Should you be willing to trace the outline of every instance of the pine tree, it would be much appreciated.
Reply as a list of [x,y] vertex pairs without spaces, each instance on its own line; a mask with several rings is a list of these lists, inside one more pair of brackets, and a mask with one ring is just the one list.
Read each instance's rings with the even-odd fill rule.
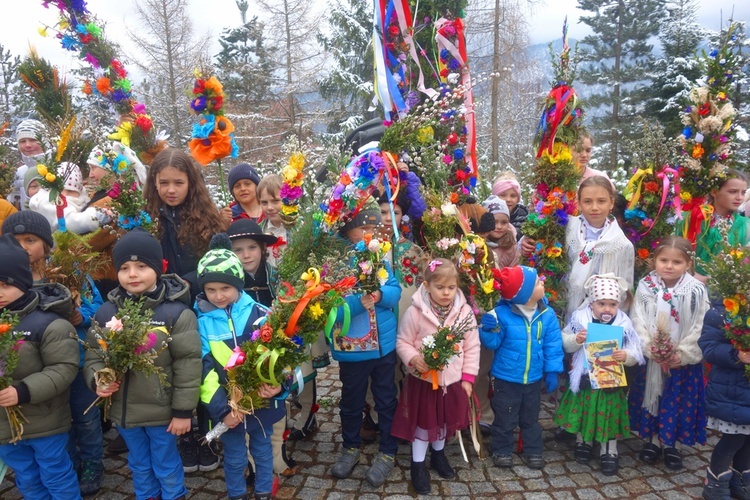
[[696,55],[699,45],[705,38],[706,32],[696,21],[697,3],[693,0],[677,0],[673,3],[668,4],[666,8],[668,15],[659,32],[659,38],[663,52],[662,57],[654,63],[653,83],[649,90],[646,112],[647,116],[657,118],[664,128],[665,137],[675,138],[682,130],[683,126],[680,119],[679,113],[686,104],[689,92],[695,82],[702,74]]
[[365,0],[338,0],[330,8],[326,25],[320,29],[317,35],[318,42],[326,53],[330,55],[334,64],[328,73],[318,80],[320,93],[324,98],[338,101],[331,115],[332,121],[328,131],[339,131],[342,122],[352,119],[358,124],[366,120],[373,93],[373,48],[371,43],[372,31],[372,5]]
[[585,37],[582,41],[584,51],[579,80],[589,86],[586,105],[592,118],[592,130],[598,143],[604,151],[604,170],[614,174],[620,160],[623,136],[629,136],[636,129],[633,125],[637,116],[645,111],[639,87],[649,86],[649,75],[654,61],[650,39],[658,33],[659,21],[663,16],[665,0],[578,0],[579,8],[592,14],[581,16],[581,21],[592,29],[595,34]]
[[33,110],[33,102],[21,88],[21,81],[18,69],[21,63],[21,56],[15,56],[0,43],[0,114],[3,116],[0,119],[0,126],[4,123],[12,123],[12,116],[21,117],[25,116]]

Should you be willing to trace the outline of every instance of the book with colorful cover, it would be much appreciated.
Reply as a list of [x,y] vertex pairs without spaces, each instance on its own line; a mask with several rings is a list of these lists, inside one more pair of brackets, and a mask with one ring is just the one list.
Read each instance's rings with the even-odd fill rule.
[[619,348],[619,343],[616,339],[591,342],[587,342],[584,346],[589,372],[589,377],[592,389],[599,389],[623,387],[627,387],[627,380],[625,374],[623,363],[618,361],[613,358],[614,351]]

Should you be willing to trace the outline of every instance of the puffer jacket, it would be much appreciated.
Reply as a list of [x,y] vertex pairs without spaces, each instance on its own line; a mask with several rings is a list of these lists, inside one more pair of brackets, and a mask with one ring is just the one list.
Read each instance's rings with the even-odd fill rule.
[[[200,342],[195,315],[189,306],[190,295],[186,283],[176,275],[161,275],[155,291],[146,293],[143,307],[154,311],[151,321],[152,325],[166,327],[172,340],[156,359],[155,365],[163,369],[168,385],[162,385],[157,374],[148,376],[133,370],[126,372],[121,382],[119,390],[113,395],[110,416],[113,422],[124,428],[167,425],[174,418],[190,418],[198,402],[201,375]],[[103,326],[112,318],[130,295],[119,287],[108,294],[108,301],[99,308],[95,317],[96,323]],[[94,352],[86,351],[84,373],[88,386],[95,390],[94,372],[105,367],[104,361]],[[88,345],[97,346],[93,328],[87,334]],[[163,332],[157,331],[157,346],[167,337]]]
[[[241,293],[237,301],[226,309],[218,309],[209,302],[202,292],[197,298],[195,308],[198,314],[198,325],[200,334],[203,363],[201,390],[201,400],[207,408],[212,419],[219,423],[230,411],[226,389],[227,377],[225,368],[234,348],[251,339],[252,332],[256,329],[256,322],[268,314],[267,308],[254,300],[246,293]],[[280,394],[270,400],[269,407],[256,410],[253,415],[259,419],[264,428],[270,428],[278,418],[278,409],[284,407],[284,400],[287,394],[285,389]]]
[[[11,376],[13,380],[12,384],[17,390],[22,413],[29,421],[24,424],[23,441],[67,432],[70,427],[69,387],[78,373],[79,351],[77,342],[72,338],[76,329],[66,320],[72,312],[72,302],[70,292],[61,284],[45,284],[31,289],[23,298],[16,302],[18,309],[9,311],[18,316],[19,322],[15,330],[19,332],[28,332],[20,349],[18,364]],[[0,444],[7,444],[12,436],[7,418],[3,416],[0,420]]]
[[538,302],[537,310],[530,323],[518,308],[506,301],[501,301],[491,313],[498,319],[498,331],[484,329],[480,327],[479,332],[481,344],[486,348],[494,351],[494,358],[490,373],[495,377],[505,381],[523,384],[530,384],[541,380],[545,373],[563,373],[563,353],[561,332],[555,312],[547,305],[547,299]]
[[[461,290],[457,290],[453,306],[445,321],[444,326],[449,327],[469,316],[472,327],[464,333],[464,338],[459,344],[459,355],[439,373],[439,386],[447,386],[463,380],[473,383],[479,369],[480,345],[476,322],[474,315]],[[429,303],[429,296],[423,284],[412,297],[412,304],[406,311],[399,324],[396,346],[397,353],[408,370],[416,376],[421,377],[410,364],[411,359],[419,354],[419,350],[422,346],[422,339],[437,332],[440,324]]]
[[[338,361],[353,362],[381,358],[395,350],[397,331],[397,319],[394,311],[397,307],[401,296],[401,289],[392,271],[390,265],[386,263],[388,278],[385,284],[380,287],[381,299],[374,307],[376,328],[371,328],[369,311],[364,308],[361,303],[361,294],[354,294],[344,297],[350,311],[351,320],[349,330],[342,336],[335,330],[331,337],[333,358]],[[339,307],[337,318],[337,325],[341,325],[344,320],[343,308]]]
[[705,360],[711,364],[708,381],[705,392],[705,414],[725,421],[740,425],[750,425],[750,382],[745,376],[745,364],[739,361],[738,352],[725,336],[724,323],[725,307],[720,303],[714,303],[704,317],[702,333],[698,341]]

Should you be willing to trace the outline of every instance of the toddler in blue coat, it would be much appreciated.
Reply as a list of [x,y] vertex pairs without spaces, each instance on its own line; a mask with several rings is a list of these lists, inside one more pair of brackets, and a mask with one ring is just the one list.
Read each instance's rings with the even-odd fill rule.
[[539,421],[541,385],[543,377],[548,393],[556,389],[558,374],[563,371],[563,353],[561,333],[557,316],[545,299],[544,282],[538,278],[536,269],[524,266],[504,267],[500,272],[498,280],[501,285],[501,299],[493,310],[483,315],[479,332],[482,346],[495,352],[490,375],[494,376],[494,393],[491,402],[495,417],[491,428],[493,464],[499,467],[509,467],[513,465],[512,450],[514,429],[519,426],[523,433],[526,464],[532,469],[544,468],[542,436],[542,431]]

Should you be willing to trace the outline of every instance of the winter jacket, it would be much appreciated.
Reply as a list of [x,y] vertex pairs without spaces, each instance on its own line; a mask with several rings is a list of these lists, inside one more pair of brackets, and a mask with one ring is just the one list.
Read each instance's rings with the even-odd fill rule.
[[231,222],[235,222],[241,219],[249,219],[259,224],[264,220],[263,213],[257,218],[249,216],[243,209],[241,205],[237,201],[233,201],[229,206],[231,210]]
[[179,209],[171,207],[163,207],[159,209],[159,223],[162,229],[162,235],[160,239],[164,258],[167,262],[167,273],[175,274],[184,279],[187,274],[196,271],[200,256],[196,254],[193,250],[181,244],[178,239],[180,227],[180,218]]
[[421,193],[420,188],[422,184],[417,175],[413,172],[409,171],[410,172],[399,172],[399,176],[405,187],[407,196],[411,202],[411,204],[407,212],[407,215],[414,220],[421,218],[426,209],[426,205]]
[[[63,212],[67,230],[77,234],[86,234],[100,228],[100,216],[95,207],[84,208],[89,204],[89,197],[84,193],[75,198],[70,197],[66,197],[66,205]],[[29,209],[39,213],[45,217],[49,222],[53,232],[58,229],[57,208],[54,202],[50,201],[50,191],[46,189],[41,189],[29,200]]]
[[517,233],[516,236],[518,242],[523,236],[521,229],[527,218],[529,214],[529,210],[526,206],[519,203],[515,207],[510,215],[510,222],[516,229]]
[[[207,408],[212,419],[219,423],[230,411],[226,389],[227,377],[225,368],[234,348],[251,339],[252,332],[257,328],[256,323],[268,313],[268,309],[254,300],[247,293],[241,293],[237,301],[226,309],[218,309],[209,302],[202,292],[197,298],[195,306],[198,316],[198,325],[201,343],[202,363],[201,401]],[[276,409],[282,407],[287,392],[283,389],[280,394],[270,400],[270,407],[256,410],[254,414],[266,429],[278,420]]]
[[14,206],[8,201],[0,197],[0,226],[5,219],[14,213],[18,211],[15,206]]
[[[111,420],[123,428],[168,425],[172,418],[190,418],[198,402],[201,375],[200,342],[195,315],[189,306],[189,293],[186,282],[174,275],[161,275],[155,291],[144,294],[143,308],[153,310],[151,325],[166,327],[172,340],[156,359],[155,365],[163,369],[168,385],[162,385],[157,374],[147,376],[132,369],[124,374],[118,391],[112,395]],[[96,323],[103,327],[117,312],[130,295],[119,287],[108,294],[108,301],[99,308],[95,317]],[[106,365],[95,352],[86,351],[84,373],[88,386],[95,390],[94,373]],[[93,346],[97,345],[92,328],[87,334],[87,342]],[[157,331],[157,346],[167,337],[164,333]]]
[[750,381],[745,376],[745,364],[739,361],[738,352],[726,337],[724,327],[724,316],[726,311],[722,304],[717,303],[706,313],[703,323],[702,333],[698,343],[703,353],[703,357],[711,366],[708,383],[705,392],[705,414],[737,425],[750,425]]
[[[85,290],[82,291],[81,300],[81,304],[78,308],[82,318],[82,323],[75,327],[77,335],[82,341],[86,340],[87,331],[91,328],[92,321],[98,309],[103,305],[103,299],[90,276],[86,275],[86,279]],[[80,367],[84,366],[85,349],[79,344],[80,357],[79,362]]]
[[[459,353],[456,359],[439,372],[439,385],[446,386],[464,380],[473,383],[479,369],[480,343],[474,314],[467,302],[461,290],[457,290],[453,306],[445,320],[444,326],[448,327],[469,316],[472,327],[464,333],[464,338],[459,344]],[[411,373],[418,377],[421,375],[409,364],[413,357],[418,355],[424,338],[437,332],[441,325],[429,302],[429,296],[425,288],[422,284],[412,298],[412,304],[406,311],[399,324],[396,348],[398,354],[404,364]]]
[[[380,358],[392,352],[395,348],[397,332],[397,321],[395,311],[401,296],[401,289],[391,269],[390,265],[386,263],[388,278],[385,284],[380,287],[381,299],[374,307],[376,328],[371,328],[369,311],[362,306],[360,293],[347,296],[345,300],[349,308],[351,318],[349,331],[341,336],[337,330],[332,333],[332,355],[336,361],[353,362]],[[337,326],[341,325],[344,319],[343,307],[338,307]]]
[[561,333],[558,320],[553,310],[547,305],[547,301],[544,299],[538,303],[537,310],[530,323],[517,307],[503,300],[489,314],[493,314],[498,319],[498,331],[479,328],[480,343],[486,348],[495,351],[491,372],[494,377],[510,382],[528,384],[537,382],[547,373],[563,373],[563,353]]
[[[18,393],[18,404],[29,423],[24,423],[23,441],[68,432],[70,426],[69,387],[78,373],[79,352],[77,342],[71,337],[76,330],[67,320],[73,310],[70,292],[60,284],[47,284],[30,289],[25,296],[13,303],[11,312],[20,318],[15,331],[28,333],[19,351],[18,364],[11,376]],[[0,444],[6,444],[12,439],[8,419],[3,415],[0,419]]]

